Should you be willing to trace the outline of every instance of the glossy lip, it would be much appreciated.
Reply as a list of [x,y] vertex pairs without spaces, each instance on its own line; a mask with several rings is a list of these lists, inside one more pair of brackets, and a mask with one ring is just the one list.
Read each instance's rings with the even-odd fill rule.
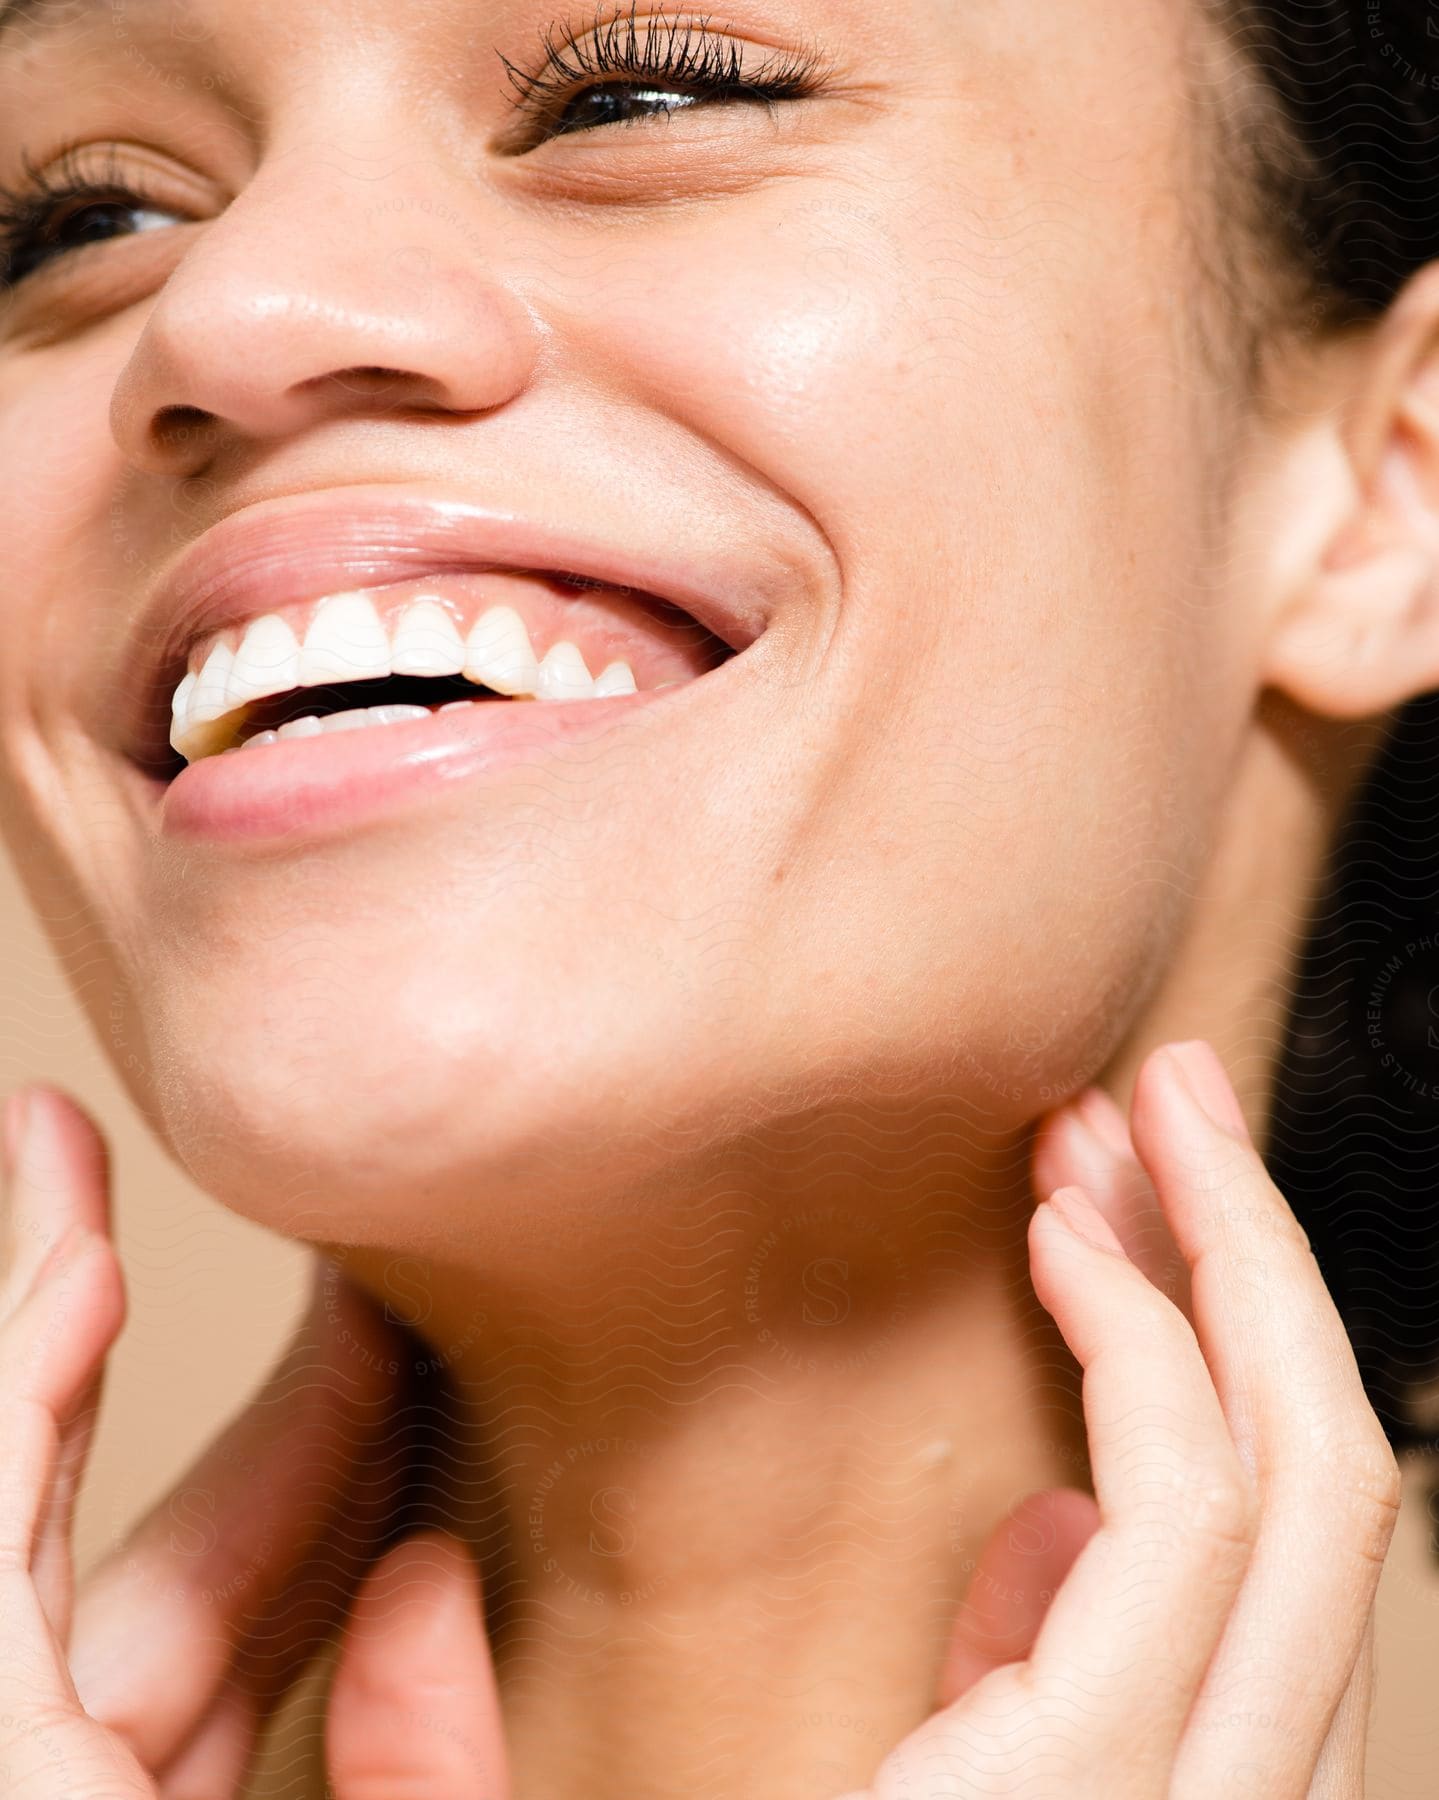
[[670,544],[664,552],[636,549],[636,529],[599,536],[453,497],[400,492],[391,484],[327,490],[252,504],[210,529],[171,565],[142,613],[119,692],[136,699],[122,725],[127,753],[137,762],[160,755],[156,728],[167,721],[173,687],[182,677],[189,649],[199,637],[286,605],[336,592],[449,573],[485,570],[575,576],[675,604],[737,652],[765,631],[773,608],[773,584],[757,555],[748,557],[676,542],[673,520],[663,521]]
[[298,846],[362,825],[413,799],[459,782],[522,767],[541,770],[554,751],[572,746],[578,748],[683,708],[696,690],[722,680],[735,658],[711,672],[672,686],[613,697],[568,701],[494,700],[412,721],[279,742],[204,758],[186,767],[162,792],[155,819],[163,837],[243,847],[257,840],[285,840]]

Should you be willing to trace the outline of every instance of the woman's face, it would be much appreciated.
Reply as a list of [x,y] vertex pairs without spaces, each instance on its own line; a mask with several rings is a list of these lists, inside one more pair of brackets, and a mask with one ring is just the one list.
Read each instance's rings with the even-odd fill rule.
[[[41,0],[0,35],[0,178],[19,187],[26,167],[92,178],[106,203],[61,202],[16,248],[0,318],[0,524],[7,550],[0,657],[4,827],[104,1046],[144,1109],[204,1186],[240,1211],[304,1237],[396,1241],[471,1227],[479,1182],[487,1216],[590,1210],[704,1147],[803,1113],[939,1092],[1017,1124],[1092,1074],[1122,1035],[1172,947],[1224,763],[1253,706],[1238,606],[1226,607],[1222,453],[1243,398],[1207,355],[1199,324],[1206,165],[1187,91],[1199,68],[1193,24],[1166,0],[874,7],[849,0],[740,0],[717,15],[633,13],[636,48],[713,64],[804,77],[770,105],[648,76],[601,95],[629,33],[554,0]],[[537,637],[628,658],[653,700],[492,700],[466,712],[203,755],[172,787],[160,753],[176,680],[215,633],[273,611],[302,638],[324,595],[368,588],[390,636],[418,575],[462,636],[490,605],[512,602]],[[662,578],[739,651],[723,659],[697,623],[612,592],[615,569]],[[576,78],[525,110],[546,30]],[[542,579],[554,566],[611,580],[590,593]]]

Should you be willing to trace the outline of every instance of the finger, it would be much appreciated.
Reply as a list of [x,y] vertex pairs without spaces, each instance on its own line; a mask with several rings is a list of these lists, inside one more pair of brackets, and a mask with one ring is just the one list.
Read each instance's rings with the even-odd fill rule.
[[1037,1130],[1031,1156],[1032,1185],[1041,1200],[1060,1186],[1079,1185],[1098,1208],[1137,1267],[1188,1316],[1190,1307],[1188,1268],[1170,1230],[1151,1179],[1135,1154],[1126,1122],[1116,1104],[1099,1087],[1091,1087],[1074,1102],[1046,1116]]
[[7,1319],[4,1388],[14,1400],[36,1403],[54,1418],[56,1440],[27,1553],[27,1568],[40,1604],[60,1644],[66,1643],[75,1595],[72,1532],[76,1496],[89,1453],[107,1355],[125,1320],[126,1298],[119,1263],[108,1240],[74,1223],[33,1273],[37,1290]]
[[1364,1800],[1367,1752],[1373,1696],[1374,1647],[1374,1619],[1371,1613],[1350,1678],[1317,1761],[1307,1800]]
[[80,1484],[88,1461],[104,1385],[104,1369],[99,1370],[82,1391],[62,1423],[49,1499],[40,1524],[31,1572],[46,1611],[62,1643],[68,1639],[73,1612],[75,1584],[73,1541],[74,1518]]
[[977,1561],[955,1628],[938,1688],[938,1705],[948,1705],[996,1667],[1028,1657],[1049,1604],[1082,1547],[1100,1523],[1096,1500],[1076,1489],[1060,1488],[1025,1496],[994,1529]]
[[[86,1232],[108,1239],[111,1220],[108,1153],[103,1137],[87,1114],[61,1092],[35,1084],[14,1096],[6,1109],[4,1143],[7,1166],[7,1273],[0,1311],[27,1289],[47,1256],[66,1238]],[[103,1388],[104,1360],[64,1410],[48,1499],[38,1526],[30,1568],[44,1609],[62,1644],[67,1640],[74,1598],[73,1523],[76,1499],[90,1449]],[[118,1307],[110,1341],[123,1326],[125,1307],[123,1281],[116,1263],[109,1305]]]
[[[1212,1049],[1197,1042],[1155,1052],[1139,1071],[1133,1110],[1133,1136],[1191,1268],[1195,1327],[1238,1450],[1261,1490],[1259,1528],[1250,1567],[1175,1761],[1174,1800],[1204,1800],[1225,1789],[1236,1769],[1254,1770],[1271,1800],[1307,1795],[1317,1759],[1344,1691],[1371,1611],[1400,1500],[1399,1469],[1363,1389],[1351,1347],[1303,1233],[1248,1139],[1236,1098]],[[1209,1111],[1193,1096],[1185,1075],[1201,1086]]]
[[0,1328],[0,1477],[0,1790],[42,1796],[79,1793],[110,1796],[110,1800],[142,1800],[153,1791],[133,1756],[84,1715],[68,1673],[63,1647],[44,1608],[29,1569],[35,1542],[47,1504],[62,1432],[61,1419],[106,1352],[119,1313],[117,1269],[108,1243],[91,1232],[68,1238],[35,1272],[33,1289],[12,1310]]
[[[412,1465],[403,1428],[398,1423],[363,1453],[346,1479],[344,1500],[272,1602],[247,1614],[237,1631],[237,1644],[219,1689],[196,1730],[196,1739],[209,1741],[203,1760],[207,1794],[234,1792],[240,1788],[261,1730],[323,1641],[329,1638],[343,1620],[360,1576],[393,1519]],[[238,1710],[249,1723],[246,1737],[227,1729],[225,1716]]]
[[108,1148],[89,1116],[60,1090],[32,1083],[11,1097],[5,1111],[4,1138],[7,1157],[7,1195],[3,1258],[4,1278],[0,1285],[0,1314],[10,1311],[29,1290],[39,1266],[67,1231],[76,1226],[104,1235],[111,1233]]
[[[1253,1497],[1191,1326],[1126,1257],[1100,1216],[1071,1188],[1036,1210],[1029,1230],[1034,1287],[1083,1369],[1083,1404],[1101,1525],[1081,1551],[1043,1618],[1028,1665],[1033,1690],[1046,1698],[1081,1768],[1165,1769],[1239,1587],[1252,1543]],[[1080,1231],[1064,1223],[1060,1208],[1077,1202]]]
[[341,1609],[402,1471],[387,1455],[403,1343],[398,1333],[328,1262],[317,1263],[311,1303],[288,1349],[262,1390],[85,1583],[76,1602],[70,1654],[75,1683],[89,1712],[128,1741],[148,1768],[164,1768],[202,1723],[233,1660],[246,1654],[252,1632],[260,1639],[241,1677],[267,1690],[302,1660]]
[[[39,1522],[31,1563],[31,1574],[42,1604],[61,1645],[67,1645],[72,1624],[75,1596],[74,1520],[81,1482],[88,1463],[103,1392],[106,1372],[103,1362],[59,1419],[59,1432],[49,1494]],[[98,1304],[118,1315],[115,1335],[123,1323],[127,1306],[119,1263],[107,1241],[102,1239],[113,1273],[106,1277],[108,1290]]]
[[411,1535],[380,1559],[362,1585],[345,1626],[325,1717],[326,1763],[335,1800],[449,1800],[461,1793],[473,1800],[506,1800],[509,1790],[500,1710],[482,1612],[477,1572],[465,1548],[448,1533],[427,1530]]
[[[9,1700],[18,1711],[42,1694],[47,1704],[69,1706],[74,1697],[57,1636],[30,1575],[35,1544],[47,1507],[62,1431],[61,1420],[108,1350],[117,1320],[115,1266],[108,1245],[91,1233],[66,1238],[36,1272],[34,1288],[0,1325],[0,1394],[3,1398],[6,1454],[0,1465],[0,1561],[13,1614],[0,1611],[6,1655],[0,1658],[0,1705]],[[13,1692],[4,1683],[14,1676],[17,1661],[31,1667],[31,1701],[25,1702],[26,1682]]]
[[1112,1800],[1164,1792],[1167,1768],[1192,1700],[1239,1587],[1249,1552],[1254,1502],[1192,1329],[1175,1307],[1130,1263],[1109,1225],[1078,1189],[1060,1189],[1031,1216],[1029,1242],[1032,1284],[1083,1369],[1083,1402],[1100,1520],[1045,1612],[1028,1661],[999,1666],[905,1739],[877,1770],[869,1800],[906,1800],[920,1792],[1008,1792],[1013,1786],[1017,1758],[1043,1772],[1047,1792],[1092,1791]]

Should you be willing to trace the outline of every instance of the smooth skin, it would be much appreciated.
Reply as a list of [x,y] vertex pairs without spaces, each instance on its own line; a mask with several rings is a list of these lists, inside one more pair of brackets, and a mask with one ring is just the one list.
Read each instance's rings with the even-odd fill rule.
[[[992,1536],[955,1630],[933,1717],[890,1752],[859,1800],[1048,1795],[1209,1800],[1218,1793],[1360,1800],[1372,1669],[1372,1602],[1400,1500],[1400,1473],[1364,1394],[1347,1340],[1300,1228],[1254,1151],[1236,1099],[1210,1046],[1197,1041],[1158,1050],[1140,1070],[1129,1133],[1122,1114],[1096,1089],[1049,1119],[1037,1142],[1029,1252],[1034,1287],[1079,1362],[1095,1492],[1053,1489],[1028,1497]],[[280,1674],[271,1645],[265,1682],[252,1679],[227,1589],[157,1527],[158,1509],[73,1603],[69,1531],[107,1352],[124,1318],[123,1282],[110,1238],[103,1143],[86,1116],[56,1092],[32,1089],[29,1130],[10,1169],[0,1381],[8,1458],[0,1517],[4,1570],[0,1774],[38,1800],[79,1793],[186,1800],[234,1794]],[[435,1530],[409,1535],[369,1569],[345,1621],[325,1726],[329,1777],[336,1800],[510,1800],[502,1720],[474,1565],[455,1538]],[[234,1437],[208,1454],[212,1480],[240,1464],[251,1480],[224,1482],[220,1554],[241,1557],[257,1491],[286,1536],[266,1579],[293,1585],[302,1577],[307,1533],[260,1479],[282,1479],[295,1451],[262,1403],[237,1428],[270,1435],[238,1456]],[[325,1369],[354,1369],[326,1338],[323,1311],[300,1335],[312,1345],[306,1437],[337,1484],[349,1479],[366,1396],[323,1384]],[[125,1672],[121,1689],[76,1691],[66,1659]],[[148,1583],[180,1596],[172,1608],[148,1607],[139,1640],[134,1594]],[[1179,1262],[1188,1286],[1181,1306],[1155,1280]],[[344,1324],[380,1341],[360,1307]],[[1015,1602],[1015,1570],[1041,1591]],[[37,1143],[57,1159],[33,1179]],[[1016,1546],[1038,1529],[1044,1555]]]
[[[496,52],[527,65],[560,9],[532,0],[127,0],[39,15],[0,45],[0,176],[53,166],[73,140],[147,192],[133,229],[51,259],[0,308],[0,828],[111,1063],[163,1146],[215,1202],[334,1261],[294,1369],[199,1484],[229,1500],[210,1579],[168,1572],[162,1526],[96,1576],[104,1632],[76,1631],[77,1687],[134,1746],[147,1780],[187,1753],[231,1787],[248,1728],[384,1536],[385,1312],[422,1337],[461,1397],[441,1513],[484,1584],[511,1781],[522,1799],[669,1800],[675,1793],[818,1800],[862,1787],[930,1719],[960,1605],[1016,1604],[995,1636],[1027,1659],[1036,1583],[973,1571],[1032,1542],[1050,1592],[1086,1520],[1078,1498],[1004,1528],[1025,1497],[1098,1481],[1106,1544],[1134,1545],[1155,1476],[1159,1558],[1075,1633],[1069,1706],[1048,1658],[965,1693],[964,1779],[1020,1747],[1086,1768],[1142,1683],[1122,1744],[1154,1772],[1215,1756],[1234,1790],[1303,1795],[1328,1760],[1327,1718],[1355,1719],[1340,1666],[1285,1702],[1311,1609],[1339,1660],[1359,1654],[1373,1557],[1273,1548],[1347,1530],[1377,1548],[1390,1479],[1309,1263],[1290,1258],[1250,1152],[1191,1142],[1151,1060],[1165,1043],[1212,1044],[1262,1143],[1294,961],[1335,824],[1394,707],[1439,683],[1439,270],[1422,269],[1374,325],[1305,341],[1302,307],[1251,329],[1275,267],[1241,245],[1215,147],[1245,89],[1195,6],[1160,0],[872,5],[853,0],[740,0],[715,24],[740,51],[818,48],[830,86],[770,113],[735,102],[628,120],[510,153],[511,93]],[[258,506],[365,484],[474,501],[683,558],[717,544],[787,574],[761,639],[727,669],[724,709],[681,691],[666,725],[418,799],[377,826],[253,847],[169,840],[114,741],[117,691],[164,570],[215,526]],[[1204,1362],[1130,1266],[1061,1236],[1031,1177],[1036,1126],[1092,1087],[1122,1110],[1154,1199],[1055,1125],[1048,1185],[1089,1187],[1145,1245],[1174,1237]],[[1169,1740],[1220,1598],[1192,1592],[1194,1537],[1227,1569],[1233,1455],[1250,1455],[1258,1516],[1208,1730]],[[97,1251],[95,1323],[79,1295],[59,1337],[39,1292],[17,1313],[18,1357],[62,1415],[100,1362],[109,1318]],[[219,1693],[224,1649],[188,1590],[230,1596],[256,1701]],[[28,1245],[101,1195],[93,1172],[33,1189]],[[17,1565],[44,1488],[44,1422],[33,1412],[13,1510]],[[433,1543],[434,1577],[395,1588],[422,1604],[458,1583],[463,1561]],[[1188,1456],[1207,1471],[1187,1525],[1173,1482]],[[416,1757],[488,1740],[388,1734]],[[341,1686],[330,1762],[343,1782],[349,1729]],[[1249,1242],[1212,1256],[1200,1214]],[[64,1693],[36,1638],[34,1692]],[[306,1355],[328,1374],[300,1419]],[[1071,1351],[1096,1371],[1083,1418]]]

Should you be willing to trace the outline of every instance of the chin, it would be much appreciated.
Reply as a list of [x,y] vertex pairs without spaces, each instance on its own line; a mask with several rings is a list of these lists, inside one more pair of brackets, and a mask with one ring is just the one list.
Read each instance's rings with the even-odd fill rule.
[[651,965],[591,945],[590,958],[552,957],[545,965],[498,953],[481,956],[432,941],[426,956],[393,944],[350,969],[338,943],[243,981],[231,970],[222,996],[176,992],[146,1033],[154,1056],[149,1098],[165,1143],[201,1188],[232,1211],[292,1238],[464,1254],[467,1247],[491,1249],[538,1219],[596,1215],[673,1151],[669,1122],[712,1094],[708,1075],[684,1054],[705,1032],[686,1005],[687,985],[663,980]]

